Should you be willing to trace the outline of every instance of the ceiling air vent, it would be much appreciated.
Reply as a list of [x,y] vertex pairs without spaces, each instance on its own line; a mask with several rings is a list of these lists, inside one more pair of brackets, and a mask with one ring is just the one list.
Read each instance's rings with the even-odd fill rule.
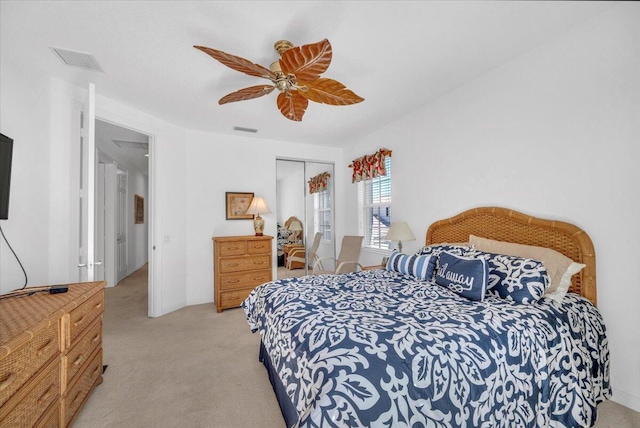
[[72,67],[75,67],[91,71],[103,72],[103,70],[97,62],[93,55],[88,53],[55,47],[50,46],[55,55],[65,64]]
[[112,140],[114,144],[120,148],[129,149],[135,149],[148,150],[148,143],[132,141],[122,140]]
[[256,129],[243,127],[235,126],[234,127],[233,129],[236,131],[252,133],[257,133],[258,130]]

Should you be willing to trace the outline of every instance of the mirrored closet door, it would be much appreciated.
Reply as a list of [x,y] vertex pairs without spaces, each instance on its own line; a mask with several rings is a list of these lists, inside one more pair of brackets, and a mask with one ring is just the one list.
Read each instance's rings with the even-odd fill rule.
[[333,163],[303,160],[278,159],[276,163],[277,189],[276,213],[278,226],[277,240],[278,278],[296,277],[311,274],[314,262],[320,258],[325,258],[323,265],[333,265],[329,259],[335,258],[333,176]]

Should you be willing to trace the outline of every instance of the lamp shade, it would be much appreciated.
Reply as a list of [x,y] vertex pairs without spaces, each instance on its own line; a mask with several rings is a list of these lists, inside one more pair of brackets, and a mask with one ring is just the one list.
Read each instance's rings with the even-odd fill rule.
[[249,207],[246,212],[246,214],[251,214],[260,216],[260,214],[264,214],[271,213],[263,197],[254,197]]
[[410,241],[415,240],[415,236],[414,236],[406,222],[393,222],[390,227],[385,238],[385,240],[398,242],[398,248],[401,253],[402,251],[402,241]]
[[406,222],[393,222],[390,227],[384,240],[393,241],[412,241],[416,239]]
[[298,221],[292,221],[288,229],[291,231],[302,231],[303,229],[301,223]]
[[253,223],[256,236],[263,236],[263,232],[265,223],[260,214],[264,214],[271,213],[263,197],[254,197],[249,207],[246,212],[246,214],[253,214],[254,218]]

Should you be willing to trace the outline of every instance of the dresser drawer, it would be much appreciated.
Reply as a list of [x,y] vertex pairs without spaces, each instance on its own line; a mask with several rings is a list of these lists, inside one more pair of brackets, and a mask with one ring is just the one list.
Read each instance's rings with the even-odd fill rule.
[[52,358],[60,353],[60,346],[58,330],[58,322],[54,322],[48,327],[37,332],[32,339],[23,346],[10,354],[0,362],[0,407],[23,385],[42,367]]
[[101,290],[87,300],[87,301],[77,308],[71,311],[69,324],[70,332],[70,343],[74,343],[75,341],[86,327],[90,325],[104,310],[104,293],[102,289]]
[[77,380],[69,390],[63,400],[62,408],[64,409],[64,419],[66,427],[81,407],[90,392],[98,379],[101,375],[102,371],[102,349],[100,349],[84,372],[80,374]]
[[24,398],[19,401],[12,409],[14,399],[7,403],[6,408],[11,408],[5,416],[4,411],[4,405],[0,413],[0,428],[31,427],[38,421],[49,407],[59,399],[60,383],[60,367],[59,360],[56,359],[47,366],[46,370],[39,375],[30,383],[25,387],[29,390]]
[[263,254],[270,253],[271,249],[271,240],[264,241],[266,240],[261,240],[259,241],[247,241],[248,248],[247,249],[247,254]]
[[220,275],[220,283],[221,291],[231,290],[252,287],[270,281],[272,277],[271,274],[271,270],[263,270],[261,271],[254,271],[239,273],[224,274]]
[[93,354],[95,350],[101,343],[102,321],[101,317],[99,316],[95,323],[91,326],[87,332],[69,351],[63,360],[66,370],[66,380],[67,384],[71,383],[74,377]]
[[36,425],[36,428],[58,428],[58,424],[60,415],[60,407],[58,402],[55,402],[50,408],[47,412]]
[[253,288],[246,289],[232,291],[224,292],[220,293],[221,299],[220,306],[223,308],[239,307],[244,299],[249,295]]
[[219,256],[222,257],[232,256],[243,255],[247,253],[247,248],[246,241],[228,241],[224,242],[219,242]]
[[269,255],[256,255],[258,256],[244,257],[236,257],[221,259],[219,261],[220,273],[225,273],[265,269],[271,268],[271,261]]

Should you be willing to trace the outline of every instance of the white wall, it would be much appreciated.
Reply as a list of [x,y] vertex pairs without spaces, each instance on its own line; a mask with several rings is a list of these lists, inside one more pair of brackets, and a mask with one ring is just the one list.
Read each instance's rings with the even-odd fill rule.
[[[74,104],[82,102],[86,91],[82,88],[20,68],[16,65],[2,62],[0,66],[0,132],[15,138],[9,220],[1,222],[3,229],[27,271],[30,285],[37,285],[78,281],[76,262],[71,256],[75,243],[70,238],[73,226],[70,214],[77,210],[71,195],[71,114]],[[185,273],[185,161],[184,130],[133,108],[101,96],[97,87],[96,113],[99,118],[151,135],[152,168],[155,172],[156,199],[147,198],[147,209],[156,211],[155,236],[150,237],[156,246],[156,265],[153,273],[156,289],[150,296],[154,316],[185,306],[186,302]],[[4,243],[0,243],[0,294],[21,287],[24,282],[21,269]],[[169,237],[168,242],[163,242],[163,237]]]
[[[298,159],[334,162],[338,165],[344,164],[341,149],[259,139],[251,137],[225,135],[193,131],[188,131],[187,136],[186,200],[187,212],[187,261],[186,280],[188,305],[213,301],[213,253],[212,236],[253,235],[252,221],[225,220],[225,191],[246,191],[264,197],[268,205],[276,203],[276,158],[291,157],[293,153]],[[265,219],[265,235],[276,236],[276,214],[272,213],[261,216]],[[344,218],[343,189],[336,189],[337,218]],[[273,247],[273,274],[276,278],[276,243],[274,238]],[[335,168],[341,171],[335,175],[341,180],[345,172],[344,168]],[[342,233],[343,225],[338,223],[338,233]]]
[[[604,317],[611,350],[611,379],[615,400],[636,410],[640,410],[640,315],[637,309],[640,293],[634,268],[640,249],[640,167],[640,24],[639,8],[631,4],[623,4],[553,41],[532,51],[464,86],[394,124],[361,139],[357,146],[344,153],[347,160],[385,146],[393,150],[393,219],[407,220],[418,240],[404,245],[407,252],[415,252],[422,244],[429,223],[477,206],[504,206],[539,217],[568,221],[586,230],[594,242],[597,259],[598,305]],[[348,220],[347,232],[357,231],[356,188],[345,178]]]
[[[49,182],[50,167],[49,80],[28,70],[23,70],[5,63],[0,63],[0,132],[14,139],[12,172],[8,220],[0,220],[0,226],[27,272],[30,286],[46,284],[49,278],[49,207],[50,203]],[[18,263],[4,241],[0,237],[0,293],[5,293],[24,286],[25,279]]]
[[[304,164],[299,161],[300,169],[277,181],[277,197],[276,210],[272,210],[276,215],[278,223],[284,226],[285,223],[292,215],[304,222]],[[278,163],[283,162],[278,160]]]
[[[130,169],[128,176],[129,213],[128,216],[128,274],[131,274],[148,262],[149,214],[148,177],[135,169]],[[144,197],[144,223],[135,224],[135,194]]]

